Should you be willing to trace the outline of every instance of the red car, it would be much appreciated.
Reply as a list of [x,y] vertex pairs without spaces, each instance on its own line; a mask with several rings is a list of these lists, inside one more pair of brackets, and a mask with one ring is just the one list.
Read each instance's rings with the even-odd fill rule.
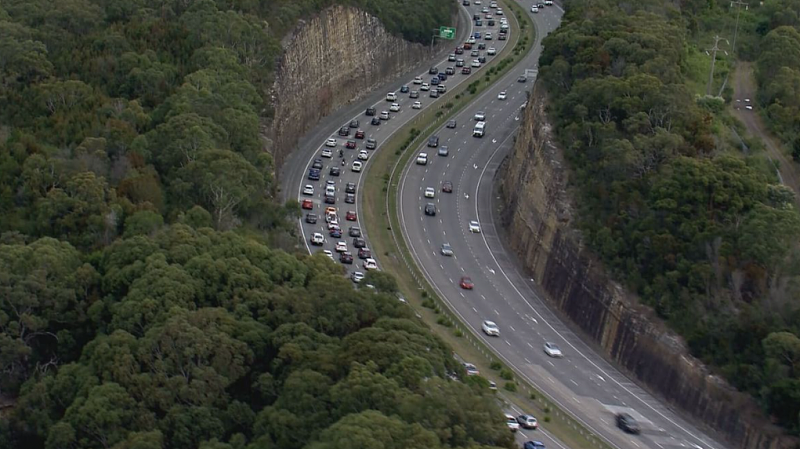
[[462,69],[462,74],[468,75],[471,74],[471,68],[469,67],[465,67],[463,68]]
[[460,278],[460,284],[461,288],[469,290],[473,289],[474,285],[470,277],[465,276]]
[[303,200],[301,205],[302,209],[313,209],[314,205],[312,201],[308,199],[304,199],[306,200]]
[[355,211],[347,211],[346,214],[346,220],[349,221],[357,221],[357,215]]
[[352,140],[348,140],[346,143],[346,148],[351,149],[355,149],[356,147],[356,142]]
[[466,50],[471,50],[472,46],[472,44],[468,42],[465,42],[463,46],[463,49]]
[[357,130],[355,134],[355,138],[359,139],[363,139],[365,138],[365,134],[364,131],[359,129],[360,130]]

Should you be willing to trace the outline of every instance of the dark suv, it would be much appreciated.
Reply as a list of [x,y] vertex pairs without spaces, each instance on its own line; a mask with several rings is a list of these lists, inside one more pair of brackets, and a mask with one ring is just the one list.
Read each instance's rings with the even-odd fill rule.
[[431,136],[428,141],[427,144],[428,147],[438,147],[439,144],[439,140],[438,136],[437,136],[433,135],[435,136]]
[[639,426],[635,419],[630,415],[626,413],[619,413],[616,417],[617,426],[624,431],[633,434],[639,434],[640,430]]
[[425,215],[431,216],[435,216],[436,214],[436,208],[434,204],[432,203],[427,203],[424,210]]
[[365,113],[367,117],[368,116],[375,116],[376,112],[376,109],[371,107],[369,108],[367,108]]

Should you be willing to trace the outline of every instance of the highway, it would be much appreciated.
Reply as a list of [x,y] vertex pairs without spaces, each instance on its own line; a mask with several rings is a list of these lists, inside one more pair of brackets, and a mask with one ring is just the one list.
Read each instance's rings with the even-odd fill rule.
[[[537,294],[534,285],[514,265],[512,256],[506,254],[495,228],[493,178],[503,158],[512,148],[514,134],[520,124],[521,109],[534,80],[521,83],[516,80],[527,68],[530,76],[537,68],[541,39],[558,26],[562,11],[555,5],[532,15],[537,31],[537,45],[525,60],[455,117],[458,125],[455,129],[442,128],[436,132],[441,144],[449,147],[449,156],[437,156],[437,150],[422,144],[416,151],[429,153],[428,165],[418,165],[411,161],[402,174],[398,205],[403,234],[415,260],[438,293],[471,329],[509,365],[580,420],[590,429],[617,447],[635,449],[646,447],[657,449],[697,448],[718,449],[725,447],[678,416],[600,357],[551,312]],[[642,430],[640,435],[628,435],[616,427],[615,414],[627,412],[638,421]],[[485,113],[487,134],[481,138],[473,137],[474,115],[480,111]],[[480,330],[483,320],[493,320],[500,328],[500,337],[488,337]],[[545,342],[556,343],[564,353],[564,358],[551,358],[542,350]],[[467,290],[459,285],[463,275],[471,278],[475,289]],[[427,216],[423,210],[429,202],[436,206],[437,216]],[[478,220],[482,233],[470,232],[469,221]],[[446,242],[452,248],[453,257],[441,255],[441,249]],[[441,184],[447,180],[453,184],[452,194],[443,192]],[[435,191],[435,198],[425,197],[425,190],[430,187]],[[529,10],[532,1],[519,2]],[[507,92],[504,101],[497,96],[502,91]]]

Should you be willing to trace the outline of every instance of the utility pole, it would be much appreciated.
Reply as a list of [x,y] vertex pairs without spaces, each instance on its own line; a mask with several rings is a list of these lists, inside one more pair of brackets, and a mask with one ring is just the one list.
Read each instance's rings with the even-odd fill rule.
[[738,30],[739,14],[740,16],[741,6],[744,6],[747,11],[749,7],[749,3],[745,3],[740,0],[735,0],[730,3],[731,7],[737,6],[737,12],[735,24],[735,29],[733,38],[732,51],[731,51],[735,59],[735,47]]
[[708,53],[710,50],[712,59],[711,64],[710,73],[708,82],[706,95],[710,95],[714,72],[715,68],[716,54],[720,50],[718,46],[719,41],[724,40],[727,42],[727,40],[717,35],[714,38],[714,46],[706,51]]

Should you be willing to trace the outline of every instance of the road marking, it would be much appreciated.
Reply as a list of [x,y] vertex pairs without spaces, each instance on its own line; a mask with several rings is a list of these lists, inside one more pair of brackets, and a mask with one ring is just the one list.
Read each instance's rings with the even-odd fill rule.
[[514,328],[514,327],[509,325],[509,328],[513,331],[511,332],[516,332]]
[[495,314],[499,316],[499,312],[495,309],[493,309]]
[[476,308],[474,307],[472,307],[473,311],[477,314],[478,312]]
[[533,345],[532,347],[531,343],[527,342],[527,345],[531,348],[533,349]]
[[578,383],[576,382],[572,379],[569,380],[576,386],[578,386]]
[[548,362],[552,367],[556,367],[555,366],[552,361],[548,360]]

